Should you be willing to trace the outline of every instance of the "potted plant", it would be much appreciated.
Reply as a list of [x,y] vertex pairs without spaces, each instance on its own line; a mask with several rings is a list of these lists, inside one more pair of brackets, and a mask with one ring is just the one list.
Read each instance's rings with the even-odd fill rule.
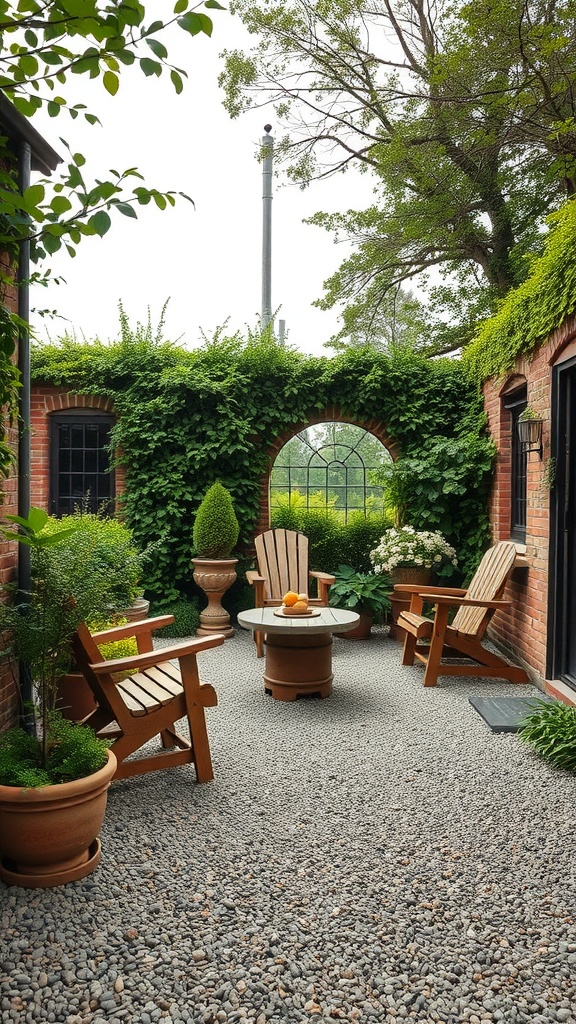
[[222,607],[221,600],[225,592],[235,581],[237,559],[229,557],[238,539],[239,527],[230,492],[217,480],[207,491],[198,509],[193,528],[193,550],[196,554],[192,559],[194,581],[208,596],[208,605],[200,614],[200,625],[196,632],[201,636],[222,632],[227,638],[234,633],[228,612]]
[[349,639],[363,639],[369,637],[374,620],[382,620],[385,614],[390,608],[389,596],[392,586],[389,576],[382,574],[356,572],[353,567],[340,564],[335,575],[335,581],[330,590],[329,605],[357,612],[360,617],[360,622],[354,629],[339,635]]
[[15,653],[33,680],[32,733],[19,727],[0,736],[0,876],[6,883],[30,887],[47,887],[82,878],[96,867],[100,859],[99,833],[105,809],[108,788],[116,769],[116,759],[109,747],[88,728],[65,721],[55,709],[56,683],[69,657],[70,644],[78,619],[78,609],[65,572],[56,572],[50,554],[69,539],[77,526],[68,527],[59,531],[45,530],[49,517],[43,510],[32,508],[27,519],[15,516],[5,517],[20,528],[20,532],[5,531],[5,536],[30,546],[33,566],[32,588],[26,603],[20,607],[2,605],[2,630],[12,632]]
[[[440,533],[433,531],[416,531],[411,525],[387,530],[376,547],[369,554],[375,573],[390,574],[393,584],[404,584],[425,585],[430,583],[432,571],[448,576],[458,564],[455,550]],[[393,623],[389,634],[394,637],[404,637],[397,626],[398,617],[403,610],[407,610],[410,602],[410,594],[392,592],[391,599]]]

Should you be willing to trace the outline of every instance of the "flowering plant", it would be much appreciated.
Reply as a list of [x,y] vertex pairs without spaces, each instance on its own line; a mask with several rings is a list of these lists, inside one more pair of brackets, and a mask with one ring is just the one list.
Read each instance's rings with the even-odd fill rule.
[[440,533],[428,531],[417,531],[410,527],[390,528],[382,537],[376,548],[369,553],[376,573],[387,573],[398,567],[419,567],[438,570],[443,564],[449,563],[453,566],[457,565],[456,552]]

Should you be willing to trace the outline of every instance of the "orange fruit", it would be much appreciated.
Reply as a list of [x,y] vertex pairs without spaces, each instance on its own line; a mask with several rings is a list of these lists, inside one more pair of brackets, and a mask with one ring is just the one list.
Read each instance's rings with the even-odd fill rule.
[[297,614],[302,614],[308,611],[308,605],[307,601],[297,600],[292,607],[292,612],[299,613]]
[[299,598],[299,595],[292,591],[288,591],[284,596],[282,600],[284,605],[291,607],[295,605]]

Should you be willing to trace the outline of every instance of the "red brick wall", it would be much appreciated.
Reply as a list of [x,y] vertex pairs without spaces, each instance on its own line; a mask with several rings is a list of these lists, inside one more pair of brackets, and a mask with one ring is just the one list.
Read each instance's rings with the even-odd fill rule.
[[492,532],[494,541],[509,538],[511,509],[510,476],[510,415],[503,405],[503,394],[526,382],[528,405],[543,418],[543,459],[536,453],[528,453],[526,550],[523,554],[527,567],[515,570],[506,594],[513,602],[511,612],[499,612],[492,621],[491,634],[503,648],[521,659],[530,670],[534,680],[542,685],[545,681],[548,587],[548,560],[550,521],[550,493],[546,477],[550,449],[552,365],[576,354],[576,317],[572,317],[537,349],[531,358],[519,357],[512,373],[504,380],[491,380],[484,386],[484,398],[491,434],[499,447],[490,505]]
[[[104,397],[94,397],[69,393],[66,389],[53,386],[33,385],[31,392],[31,418],[32,430],[31,453],[31,505],[49,510],[50,464],[50,414],[74,408],[93,409],[100,412],[114,413],[112,401]],[[115,470],[117,495],[123,491],[125,474],[121,467]]]

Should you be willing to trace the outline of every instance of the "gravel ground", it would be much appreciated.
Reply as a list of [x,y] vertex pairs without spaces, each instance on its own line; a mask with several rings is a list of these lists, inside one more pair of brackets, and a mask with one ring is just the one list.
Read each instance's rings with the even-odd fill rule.
[[262,670],[249,635],[241,631],[223,647],[201,655],[202,677],[216,684],[220,705],[207,713],[216,779],[197,787],[192,768],[178,768],[112,784],[104,828],[102,866],[86,880],[43,892],[0,886],[2,1022],[28,1022],[223,1022],[334,1024],[338,1021],[543,1022],[576,1022],[576,950],[574,852],[575,777],[550,770],[512,735],[494,735],[467,702],[470,694],[535,694],[531,686],[444,678],[436,689],[423,690],[421,667],[401,668],[400,647],[381,631],[366,642],[334,641],[334,696],[324,701],[309,697],[288,705],[263,695]]

